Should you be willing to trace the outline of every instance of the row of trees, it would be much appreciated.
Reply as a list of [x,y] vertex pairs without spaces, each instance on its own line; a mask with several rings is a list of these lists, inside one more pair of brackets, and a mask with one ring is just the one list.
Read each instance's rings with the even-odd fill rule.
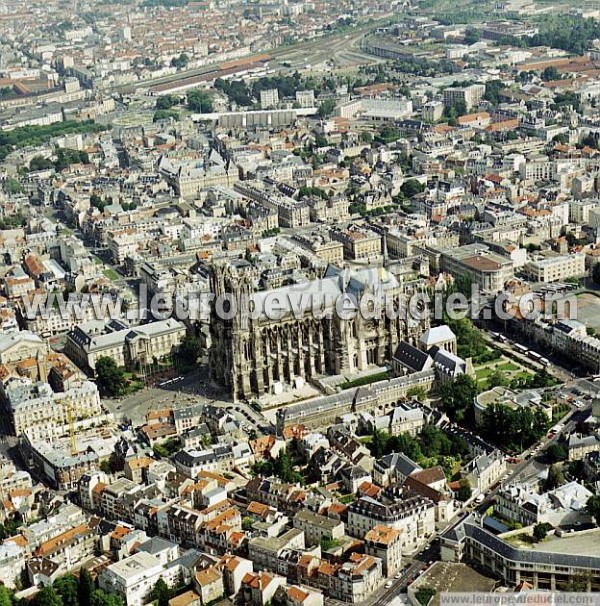
[[71,134],[79,134],[101,132],[110,129],[110,125],[100,125],[91,120],[82,122],[74,121],[66,121],[44,126],[28,126],[16,128],[10,131],[0,131],[0,160],[2,160],[14,150],[29,147],[37,147],[49,141],[55,137]]
[[[92,207],[97,208],[101,212],[103,212],[105,208],[113,203],[113,199],[110,197],[104,199],[97,194],[93,193],[90,197],[90,203]],[[135,210],[137,208],[137,204],[134,200],[130,202],[120,202],[121,208],[125,211]]]
[[471,419],[471,415],[473,402],[478,393],[477,384],[473,378],[467,375],[460,375],[453,381],[448,381],[444,383],[439,387],[438,392],[442,404],[442,408],[451,419],[460,422]]
[[546,434],[550,422],[543,410],[537,409],[534,413],[528,408],[520,407],[514,408],[501,404],[494,404],[486,409],[481,430],[482,436],[492,442],[497,443],[501,438],[503,447],[510,451],[521,452],[526,448],[533,444]]
[[[176,95],[166,95],[158,98],[155,105],[154,121],[171,118],[178,120],[180,115],[172,109],[182,103],[182,98]],[[193,89],[187,93],[187,106],[190,111],[198,113],[209,113],[213,111],[213,106],[212,99],[209,93],[202,89]]]
[[261,476],[267,477],[272,475],[277,477],[284,482],[293,483],[303,483],[304,479],[301,473],[294,469],[294,463],[291,455],[286,449],[282,449],[274,460],[269,460],[256,463],[253,468],[254,473]]
[[512,389],[539,389],[548,387],[555,384],[555,379],[544,369],[538,371],[533,374],[519,375],[511,379],[507,373],[496,367],[487,380],[487,385],[489,388],[498,387],[509,387]]
[[[52,586],[44,587],[37,593],[32,601],[34,606],[124,606],[121,598],[97,588],[88,571],[82,568],[78,579],[70,575],[57,579]],[[9,606],[12,602],[6,602],[6,593],[3,586],[0,595],[0,606]]]
[[87,152],[69,149],[58,148],[55,153],[56,161],[42,156],[35,156],[30,162],[29,170],[32,171],[53,169],[59,172],[67,168],[73,164],[89,164],[90,161]]
[[395,436],[390,435],[386,432],[375,429],[372,433],[372,437],[369,448],[374,457],[378,458],[391,453],[401,453],[418,463],[423,467],[430,467],[436,465],[441,465],[447,474],[451,475],[453,469],[468,452],[468,445],[461,437],[446,433],[433,425],[426,425],[417,438],[405,433]]
[[195,89],[187,93],[187,104],[190,111],[200,113],[211,113],[213,110],[213,106],[211,97],[205,90],[199,89]]

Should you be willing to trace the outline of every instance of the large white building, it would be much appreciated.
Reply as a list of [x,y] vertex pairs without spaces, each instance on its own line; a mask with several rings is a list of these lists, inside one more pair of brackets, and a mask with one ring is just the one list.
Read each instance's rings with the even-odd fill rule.
[[576,254],[551,256],[532,260],[527,263],[524,269],[532,281],[545,283],[554,282],[560,282],[572,277],[579,278],[584,277],[587,273],[585,265],[585,254],[580,253]]
[[360,498],[348,507],[347,533],[362,539],[376,526],[383,525],[401,532],[403,541],[403,550],[410,553],[435,532],[435,507],[433,502],[427,498],[411,494],[391,504],[385,504],[368,497]]
[[139,552],[106,568],[99,577],[99,587],[108,592],[122,597],[128,606],[141,606],[151,601],[150,595],[157,581],[162,578],[167,581],[168,574],[158,558],[146,552]]
[[156,360],[160,360],[175,353],[186,335],[185,324],[172,318],[130,328],[125,323],[117,322],[92,321],[81,324],[68,333],[65,353],[81,367],[94,370],[98,359],[102,357],[110,357],[120,366],[131,368],[152,364]]
[[102,412],[98,390],[96,384],[89,381],[83,381],[62,392],[54,392],[48,383],[32,381],[28,378],[15,378],[6,385],[2,385],[3,394],[5,398],[4,406],[8,413],[14,435],[19,435],[27,429],[32,439],[46,439],[52,435],[52,430],[56,430],[65,425],[69,422],[69,414],[73,419],[78,420],[100,416]]

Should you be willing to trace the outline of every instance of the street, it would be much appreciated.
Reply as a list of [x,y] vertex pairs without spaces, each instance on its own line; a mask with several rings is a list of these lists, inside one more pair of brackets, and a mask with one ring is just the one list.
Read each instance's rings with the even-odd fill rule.
[[244,402],[233,403],[226,395],[223,390],[213,385],[208,378],[206,369],[200,368],[175,383],[161,387],[156,386],[146,388],[130,396],[124,398],[111,400],[104,399],[103,403],[111,413],[115,414],[118,419],[128,419],[134,427],[143,425],[148,411],[166,408],[180,409],[200,404],[211,405],[222,408],[234,416],[239,422],[242,427],[249,427],[248,432],[253,430],[257,433],[272,433],[274,429],[271,423],[260,413]]

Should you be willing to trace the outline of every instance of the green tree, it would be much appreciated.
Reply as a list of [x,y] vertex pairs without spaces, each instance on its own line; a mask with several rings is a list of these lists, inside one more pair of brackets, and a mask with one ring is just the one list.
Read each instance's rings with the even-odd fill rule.
[[457,492],[457,499],[462,502],[466,502],[471,498],[472,494],[472,488],[467,478],[460,479],[459,488]]
[[569,463],[568,470],[569,475],[578,480],[582,482],[589,482],[593,481],[595,475],[593,471],[589,466],[584,460],[579,459]]
[[592,278],[595,284],[600,284],[600,262],[596,263],[593,267],[592,274]]
[[180,116],[177,111],[163,110],[156,110],[153,116],[153,123],[165,120],[172,119],[175,121],[180,121]]
[[508,377],[505,372],[497,368],[489,375],[487,382],[489,388],[497,387],[501,386],[504,387],[508,386],[510,382]]
[[325,99],[319,106],[318,111],[318,115],[322,118],[326,118],[330,117],[333,113],[335,109],[336,103],[334,99]]
[[555,463],[565,461],[567,457],[567,453],[565,447],[560,444],[553,442],[548,447],[545,451],[546,457],[551,463]]
[[473,27],[467,27],[465,31],[464,43],[469,45],[474,44],[480,41],[481,37],[481,31],[476,29]]
[[10,195],[14,195],[19,194],[24,192],[24,189],[20,182],[13,178],[9,176],[3,183],[2,187],[4,192]]
[[77,600],[79,604],[84,606],[91,604],[92,596],[95,590],[94,582],[88,570],[84,568],[82,568],[79,575],[77,590]]
[[114,397],[122,395],[125,392],[127,384],[123,369],[119,367],[113,359],[102,355],[96,362],[96,371],[97,383],[101,392],[108,397]]
[[179,349],[178,354],[179,358],[191,365],[195,365],[203,350],[201,340],[195,336],[186,336],[182,342]]
[[484,95],[484,99],[494,105],[498,105],[501,101],[500,92],[505,89],[503,82],[500,80],[487,81],[485,85],[486,89]]
[[60,597],[64,606],[79,606],[78,595],[78,582],[73,575],[70,574],[56,580],[53,585]]
[[92,207],[97,208],[102,213],[107,204],[100,196],[94,193],[92,193],[90,197],[90,203]]
[[425,586],[419,588],[415,593],[415,597],[421,606],[427,606],[431,600],[436,594],[436,590],[430,587]]
[[177,57],[173,57],[171,61],[171,66],[179,69],[184,68],[186,67],[189,61],[189,58],[187,54],[183,53],[182,53]]
[[158,606],[167,606],[170,599],[174,596],[174,592],[161,577],[156,583],[151,593],[151,598],[156,602]]
[[535,539],[539,542],[544,540],[547,536],[548,532],[552,529],[552,525],[548,523],[539,523],[534,526],[533,531],[533,535]]
[[98,589],[92,594],[91,606],[123,606],[123,600],[117,595],[108,593],[102,590]]
[[386,452],[387,442],[389,435],[377,429],[374,429],[369,447],[374,457],[377,459],[381,458]]
[[478,392],[477,383],[473,378],[467,375],[460,375],[455,380],[445,382],[440,386],[439,391],[440,398],[444,409],[450,417],[460,420],[464,419],[468,410],[470,409],[475,398]]
[[561,78],[560,74],[555,66],[548,66],[542,71],[541,75],[541,79],[546,82],[555,80],[559,80]]
[[49,169],[54,168],[54,164],[51,160],[44,157],[40,155],[36,156],[30,161],[29,168],[32,171],[37,171]]
[[62,601],[60,597],[52,586],[48,586],[41,589],[35,596],[33,600],[34,606],[62,606]]
[[245,531],[251,531],[253,528],[254,521],[252,517],[246,516],[242,519],[242,529]]
[[11,593],[5,585],[0,585],[0,606],[12,606],[13,598]]
[[586,510],[588,514],[594,518],[596,525],[600,527],[600,495],[593,495],[588,498],[586,505]]
[[302,475],[293,469],[293,462],[291,456],[286,449],[282,449],[277,456],[273,464],[273,473],[284,482],[294,483],[298,483],[302,481]]
[[412,436],[406,433],[395,436],[389,436],[387,442],[385,455],[392,452],[398,452],[404,454],[412,460],[417,461],[421,459],[423,455],[419,442]]
[[320,543],[321,551],[325,552],[340,545],[340,543],[335,539],[326,537],[322,537]]
[[156,110],[168,110],[180,103],[180,98],[174,95],[166,95],[158,98],[156,102],[156,107],[155,105]]
[[378,141],[385,144],[391,143],[400,139],[402,135],[400,130],[390,125],[386,125],[381,128],[377,134],[376,139]]
[[591,579],[589,575],[574,575],[571,579],[569,583],[565,587],[565,591],[570,592],[588,592],[590,584]]
[[364,132],[361,132],[360,137],[361,142],[368,144],[372,143],[373,139],[373,137],[371,133],[366,131],[362,131]]
[[417,386],[412,388],[407,391],[407,398],[411,399],[412,398],[422,402],[426,399],[428,395],[427,390],[421,386]]
[[212,101],[209,95],[206,91],[199,89],[195,89],[187,92],[187,104],[190,111],[201,113],[211,113],[213,110],[213,106]]
[[544,491],[550,491],[556,489],[564,483],[564,477],[560,468],[556,465],[552,465],[548,471],[548,475],[544,483]]
[[407,198],[411,198],[421,193],[425,190],[425,186],[416,179],[408,179],[401,187],[401,191]]

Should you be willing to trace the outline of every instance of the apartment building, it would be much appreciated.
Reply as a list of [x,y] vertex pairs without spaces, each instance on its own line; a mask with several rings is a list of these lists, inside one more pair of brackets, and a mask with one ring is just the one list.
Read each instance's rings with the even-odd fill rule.
[[503,290],[506,282],[514,277],[513,261],[490,251],[488,247],[478,244],[471,244],[457,248],[441,250],[440,266],[441,270],[451,274],[456,277],[469,276],[481,290],[491,293],[496,293]]
[[260,103],[262,109],[268,109],[275,108],[279,103],[279,93],[278,89],[270,89],[266,90],[260,90]]
[[248,544],[248,557],[254,564],[257,569],[265,569],[275,571],[279,570],[279,557],[284,550],[295,549],[301,550],[305,549],[305,536],[302,530],[294,528],[277,537],[255,537],[251,539]]
[[341,195],[325,199],[318,197],[311,197],[308,201],[310,208],[310,213],[311,221],[316,222],[320,222],[330,224],[347,220],[350,218],[349,207],[349,202],[346,196]]
[[67,425],[70,416],[77,421],[100,416],[102,412],[98,390],[96,384],[89,381],[82,381],[63,392],[54,392],[48,383],[36,382],[23,378],[1,386],[4,405],[13,434],[19,436],[27,429],[31,439],[44,439],[61,432],[61,428]]
[[505,458],[502,452],[498,451],[488,454],[481,454],[470,461],[461,471],[462,477],[467,479],[470,485],[474,491],[480,493],[484,492],[491,486],[498,482],[506,472],[507,466]]
[[556,282],[563,282],[568,278],[581,278],[587,276],[587,271],[585,265],[585,253],[575,253],[577,254],[549,256],[532,260],[526,264],[524,270],[531,281],[547,283]]
[[6,540],[0,546],[0,576],[4,585],[10,589],[15,589],[21,581],[21,577],[25,569],[26,561],[24,549],[14,541]]
[[528,181],[552,181],[556,177],[557,171],[557,167],[556,162],[546,159],[542,159],[538,160],[529,160],[520,164],[519,169],[520,179]]
[[383,578],[382,561],[378,558],[369,555],[355,554],[350,555],[350,561],[344,563],[331,580],[331,584],[329,588],[329,593],[330,597],[347,602],[362,602],[370,598],[375,590],[381,585]]
[[6,276],[3,281],[5,293],[8,299],[13,300],[17,300],[27,296],[30,293],[35,290],[35,284],[33,279],[29,276],[24,274],[25,275],[13,276]]
[[442,118],[444,109],[444,103],[437,101],[433,101],[425,104],[422,108],[422,117],[424,121],[432,123],[436,122]]
[[[551,348],[567,358],[577,359],[580,364],[595,374],[600,372],[600,339],[587,334],[586,325],[576,320],[569,319],[553,321],[547,321],[538,317],[535,321],[521,320],[514,319],[515,328],[522,333],[524,339],[528,339],[535,343],[541,348]],[[570,313],[566,305],[563,313]]]
[[204,516],[200,511],[181,505],[174,505],[168,509],[166,514],[167,518],[167,533],[170,539],[178,541],[183,545],[193,546],[198,544],[198,532],[204,520]]
[[49,347],[46,341],[34,334],[28,331],[21,331],[16,333],[0,334],[0,364],[6,365],[16,363],[28,359],[35,358],[40,354],[46,356],[49,352]]
[[430,499],[411,493],[407,493],[402,497],[390,504],[386,504],[368,497],[363,497],[348,506],[347,532],[351,535],[363,539],[370,530],[381,524],[402,532],[403,551],[408,552],[413,550],[423,541],[435,531],[435,505]]
[[344,248],[341,242],[333,240],[327,236],[319,234],[299,234],[294,236],[293,240],[298,243],[301,247],[308,250],[326,263],[339,267],[342,267],[344,256]]
[[189,448],[181,450],[173,457],[173,462],[179,472],[190,478],[195,478],[202,471],[222,472],[232,470],[235,464],[235,457],[233,449],[228,445],[216,445],[210,449],[198,450],[193,448]]
[[141,248],[142,243],[146,240],[146,236],[141,232],[136,229],[126,228],[127,229],[112,230],[107,233],[107,239],[106,243],[113,262],[118,265],[124,264],[127,257],[135,256]]
[[344,535],[344,523],[338,520],[331,519],[325,516],[320,515],[307,510],[301,510],[294,516],[293,521],[294,527],[304,532],[306,544],[310,546],[320,544],[322,540],[336,540],[341,539]]
[[586,504],[592,493],[584,486],[575,481],[572,481],[548,492],[540,494],[531,487],[524,485],[510,485],[502,488],[496,495],[495,511],[505,519],[527,526],[543,523],[550,523],[553,527],[586,524],[593,522],[586,510]]
[[57,565],[60,572],[65,573],[76,567],[84,561],[93,556],[96,548],[97,540],[96,530],[95,526],[88,524],[82,524],[74,528],[68,530],[44,542],[35,550],[34,556],[48,558]]
[[315,94],[314,90],[303,90],[301,91],[296,91],[295,95],[296,101],[301,108],[310,108],[315,106]]
[[379,559],[382,561],[383,571],[384,575],[390,577],[394,575],[400,570],[402,562],[402,532],[389,527],[381,525],[378,525],[373,528],[365,535],[364,540],[366,553]]
[[346,229],[334,227],[330,229],[330,235],[332,239],[343,244],[344,258],[351,260],[365,260],[378,258],[382,251],[381,236],[365,228],[356,225],[352,225]]
[[165,576],[165,569],[157,557],[142,551],[109,566],[103,570],[98,579],[100,588],[114,595],[122,596],[127,606],[142,606],[150,601],[150,595],[157,581]]
[[457,105],[458,104],[464,104],[467,111],[469,111],[480,103],[485,93],[485,85],[479,84],[473,84],[466,87],[450,87],[445,89],[443,93],[443,99],[444,107],[449,108]]

